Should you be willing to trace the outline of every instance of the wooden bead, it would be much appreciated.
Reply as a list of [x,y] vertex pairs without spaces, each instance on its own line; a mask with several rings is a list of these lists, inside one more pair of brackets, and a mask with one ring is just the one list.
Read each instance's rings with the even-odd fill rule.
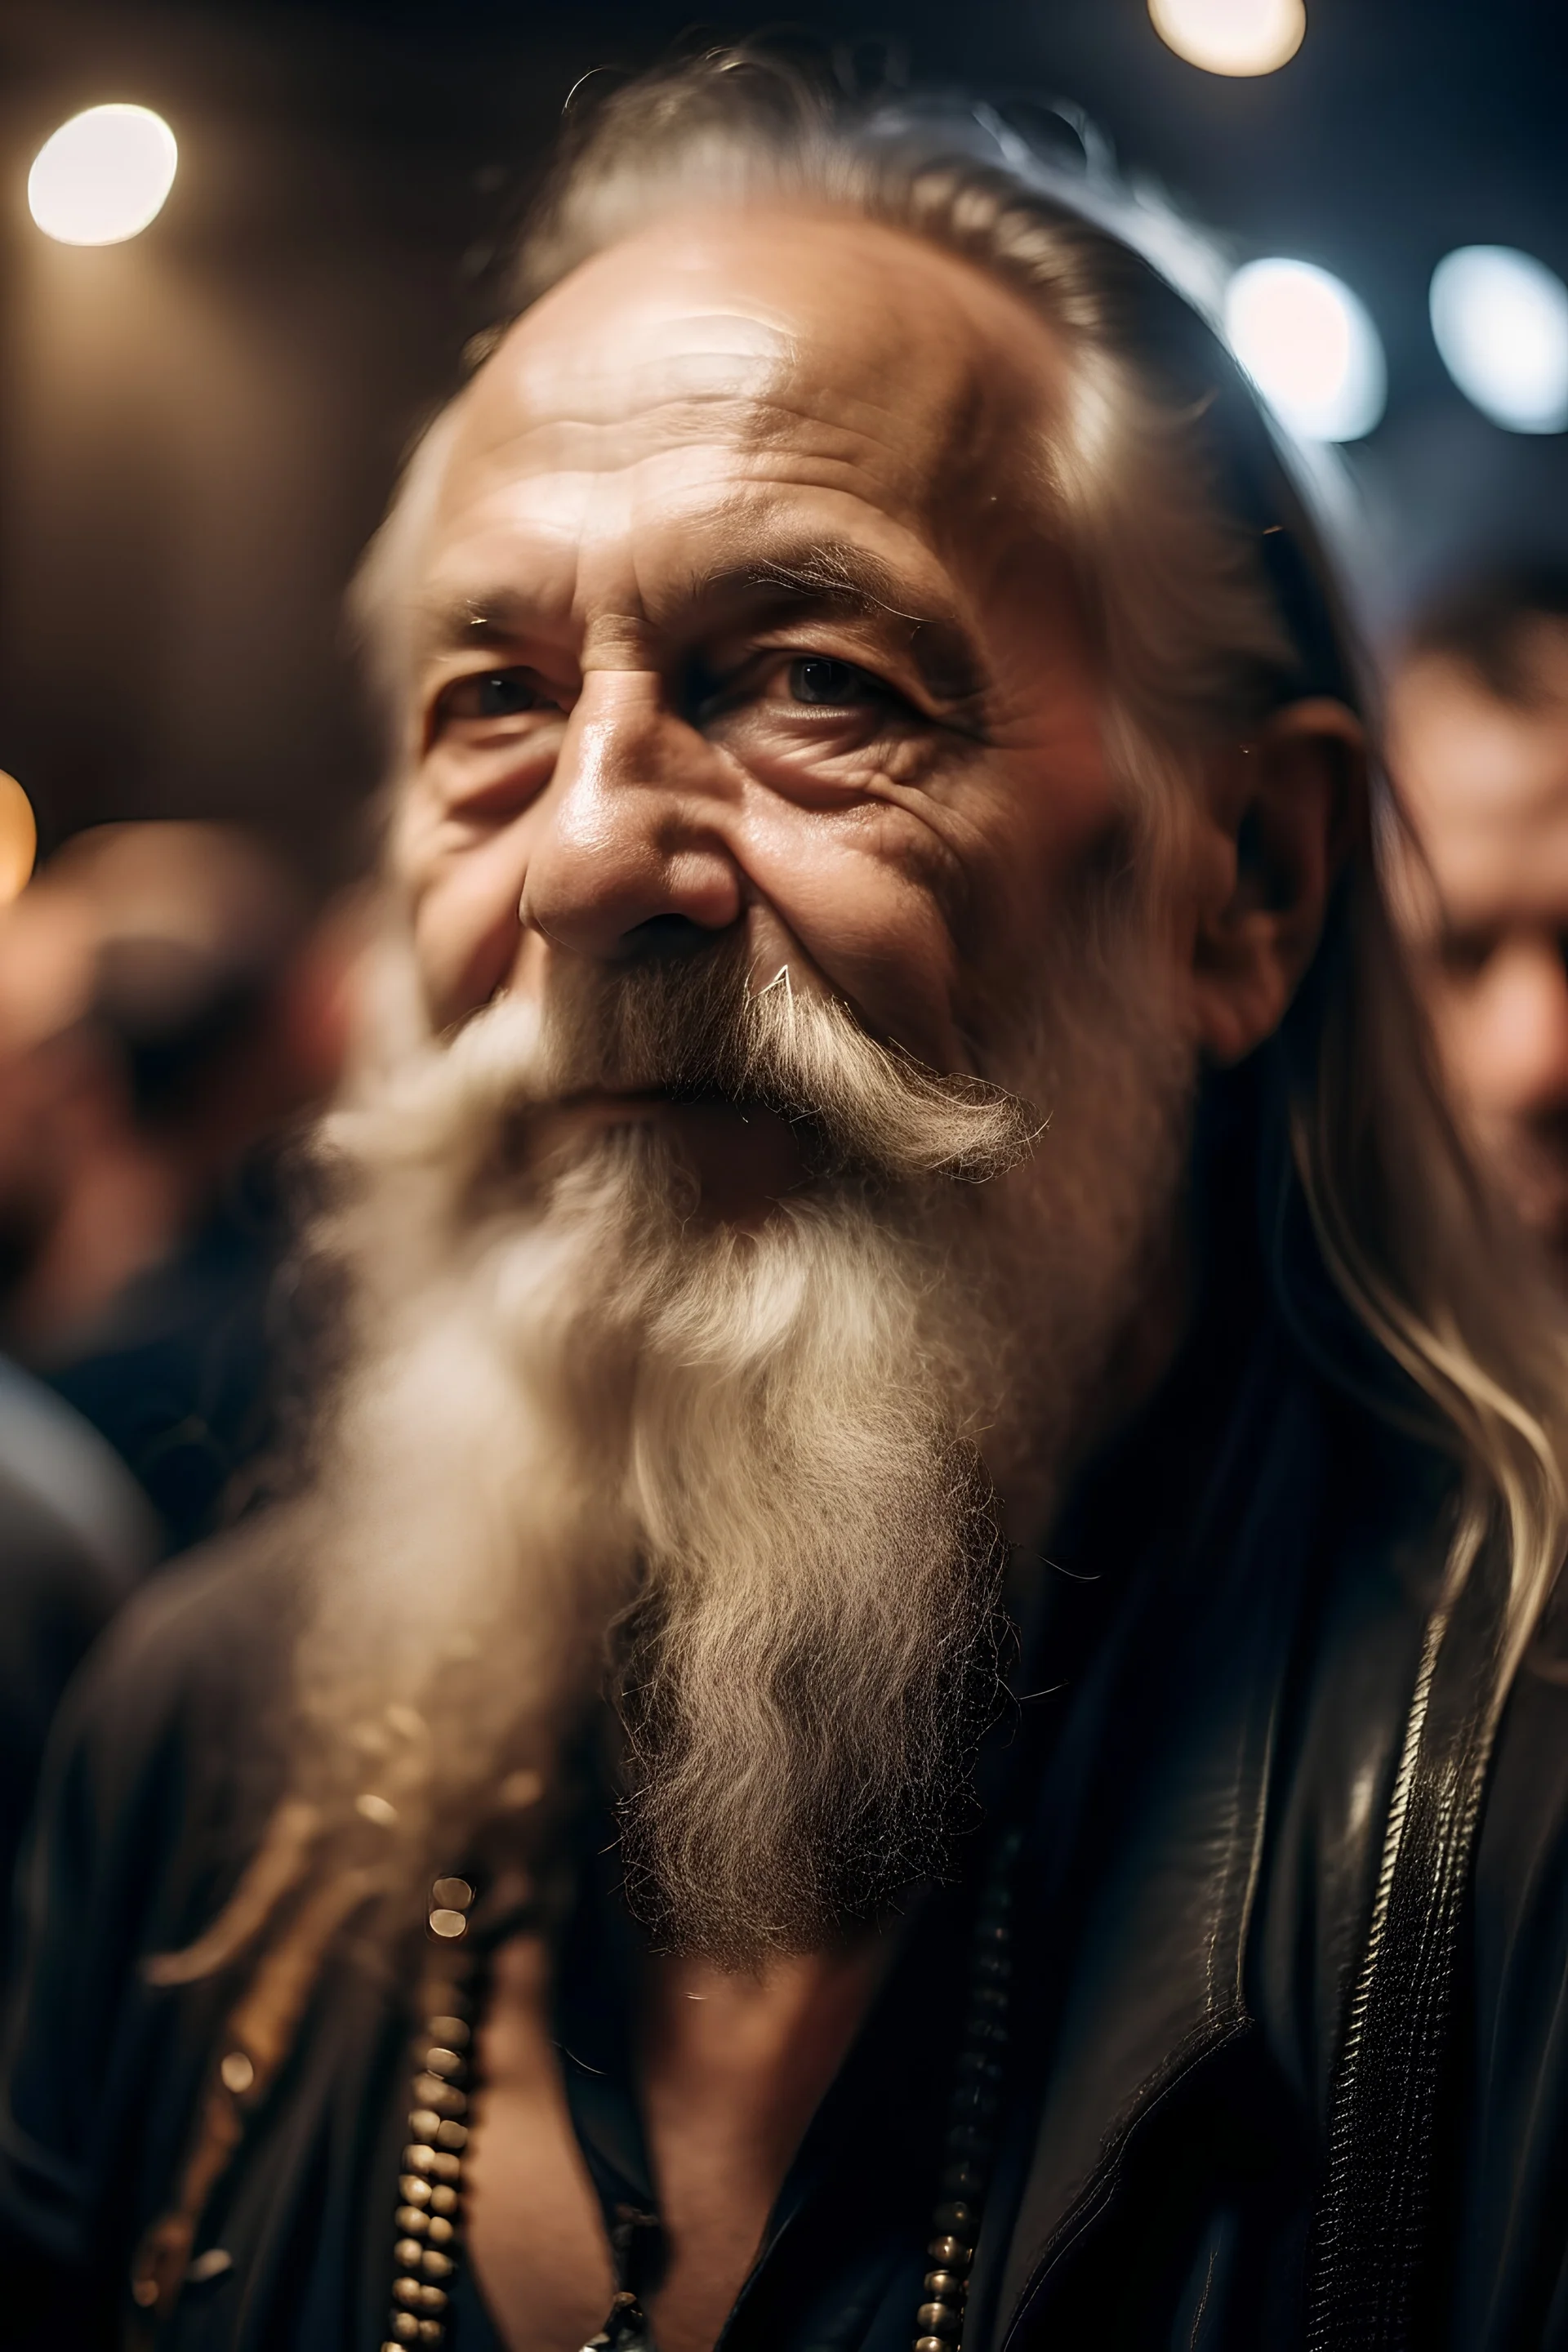
[[422,2073],[415,2080],[414,2095],[423,2103],[422,2112],[426,2108],[434,2111],[437,2116],[459,2116],[466,2111],[467,2100],[464,2092],[434,2074]]

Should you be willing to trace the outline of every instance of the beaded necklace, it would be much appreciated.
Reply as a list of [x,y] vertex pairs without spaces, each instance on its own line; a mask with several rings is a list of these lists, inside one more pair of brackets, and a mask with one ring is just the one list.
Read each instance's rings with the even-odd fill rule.
[[[437,2352],[446,2344],[461,2241],[461,2210],[475,2010],[472,1964],[464,1949],[475,1890],[460,1876],[436,1880],[427,1917],[433,1948],[400,2179],[392,2305],[385,2352],[417,2345]],[[1011,1830],[996,1840],[984,1873],[971,1944],[967,1995],[949,2105],[938,2202],[931,2215],[921,2299],[915,2312],[912,2352],[954,2352],[962,2338],[972,2263],[994,2160],[1011,1998],[1012,1916],[1020,1833]],[[657,2352],[637,2294],[624,2284],[616,2294],[605,2325],[583,2352]]]

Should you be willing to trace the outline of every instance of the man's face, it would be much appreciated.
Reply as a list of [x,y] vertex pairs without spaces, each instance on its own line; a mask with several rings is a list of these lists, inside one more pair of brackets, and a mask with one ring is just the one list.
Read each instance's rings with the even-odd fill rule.
[[[664,225],[584,266],[519,323],[432,442],[389,539],[416,625],[412,762],[394,844],[434,1037],[393,1045],[338,1138],[359,1179],[322,1245],[350,1266],[359,1335],[325,1473],[334,1533],[301,1704],[321,1727],[386,1721],[389,1704],[439,1729],[383,1783],[401,1811],[479,1819],[502,1772],[548,1763],[562,1724],[608,1698],[626,1730],[622,1819],[628,1876],[673,1944],[748,1965],[769,1948],[809,1949],[940,1864],[976,1731],[995,1699],[998,1528],[1023,1548],[1041,1538],[1078,1458],[1169,1360],[1186,1297],[1175,1257],[1199,1045],[1242,1054],[1276,1021],[1316,930],[1334,783],[1300,730],[1218,752],[1161,830],[1174,846],[1151,887],[1126,887],[1139,829],[1106,750],[1107,691],[1075,602],[1050,477],[1073,387],[1054,338],[1007,289],[920,243],[864,222],[751,215]],[[1237,877],[1242,807],[1257,807],[1270,886]]]
[[[1057,344],[1024,305],[963,265],[879,226],[834,218],[749,216],[731,225],[668,223],[579,269],[522,320],[466,396],[419,562],[416,766],[397,839],[429,1009],[438,1026],[458,1022],[499,992],[542,995],[563,960],[613,965],[741,932],[756,987],[788,967],[790,987],[844,998],[871,1033],[935,1067],[1007,1079],[1006,1042],[1060,913],[1123,816],[1101,743],[1100,688],[1048,525],[1047,447],[1066,380]],[[647,1105],[637,1115],[687,1123],[699,1166],[744,1166],[742,1192],[789,1183],[788,1139],[705,1108]]]
[[1468,668],[1436,657],[1413,662],[1396,682],[1391,700],[1391,769],[1426,864],[1425,876],[1407,859],[1399,894],[1445,1071],[1458,1107],[1497,1179],[1531,1228],[1557,1257],[1568,1261],[1568,629],[1542,643],[1542,700],[1523,708],[1500,702]]

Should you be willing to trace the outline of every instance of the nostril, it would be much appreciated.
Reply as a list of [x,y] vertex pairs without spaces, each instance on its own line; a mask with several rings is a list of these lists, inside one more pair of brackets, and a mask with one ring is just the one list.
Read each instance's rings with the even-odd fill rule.
[[674,958],[712,945],[715,935],[710,928],[678,912],[666,912],[648,918],[634,926],[624,934],[624,946],[627,953],[655,958]]

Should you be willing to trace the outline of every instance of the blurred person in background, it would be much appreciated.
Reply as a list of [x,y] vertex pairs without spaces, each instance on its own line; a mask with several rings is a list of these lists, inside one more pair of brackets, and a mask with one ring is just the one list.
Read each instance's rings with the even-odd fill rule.
[[331,1088],[340,1052],[338,988],[350,940],[332,921],[309,931],[301,896],[278,861],[235,827],[163,822],[108,826],[69,841],[0,919],[0,1338],[12,1353],[0,1359],[0,1888],[7,1889],[54,1710],[74,1666],[149,1567],[208,1531],[234,1479],[269,1442],[275,1327],[269,1297],[286,1226],[269,1153],[288,1120]]
[[1433,1080],[1371,857],[1365,728],[1328,558],[1249,389],[1211,327],[1139,254],[1136,207],[1039,162],[980,108],[850,102],[826,72],[731,51],[618,89],[577,129],[522,256],[518,315],[421,445],[365,574],[360,602],[396,750],[375,1047],[321,1142],[332,1189],[315,1237],[343,1307],[301,1494],[125,1612],[69,1700],[28,1882],[29,1941],[0,2116],[3,2318],[17,2344],[428,2352],[921,2352],[1095,2346],[1097,2352],[1534,2352],[1568,2344],[1568,1699],[1552,1595],[1568,1534],[1568,1389],[1559,1326],[1480,1202]]
[[[119,1455],[90,1423],[15,1360],[0,1354],[0,1977],[5,1973],[11,1920],[9,1893],[16,1853],[36,1789],[47,1733],[61,1692],[88,1647],[162,1550],[164,1538],[145,1494]],[[54,1115],[57,1075],[43,1046],[79,1013],[88,946],[85,920],[62,919],[30,898],[0,917],[0,1211],[6,1218],[0,1244],[8,1265],[28,1246],[23,1205],[37,1185],[39,1143]]]
[[[99,1431],[13,1359],[0,1354],[0,1974],[9,1942],[9,1883],[58,1696],[91,1643],[165,1546],[148,1496]],[[64,916],[31,895],[0,917],[0,1252],[9,1273],[29,1246],[24,1203],[41,1187],[43,1140],[57,1111],[57,1067],[47,1045],[80,1013],[87,965],[87,925],[79,909]]]
[[288,1122],[331,1085],[337,1053],[325,971],[298,887],[261,845],[229,825],[165,822],[103,826],[66,844],[0,923],[0,1018],[12,1014],[14,1043],[0,1071],[0,1334],[10,1349],[108,1438],[148,1491],[173,1551],[208,1531],[234,1472],[260,1448],[268,1431],[268,1298],[284,1223],[269,1150]]
[[80,1415],[13,1361],[0,1355],[0,1981],[5,1980],[12,1924],[10,1892],[16,1858],[36,1792],[47,1732],[63,1690],[91,1643],[161,1553],[163,1535],[144,1493],[117,1454]]
[[1393,675],[1389,698],[1389,766],[1411,838],[1390,843],[1394,894],[1451,1097],[1494,1181],[1568,1282],[1568,564],[1506,569],[1469,582],[1433,604],[1412,631]]

